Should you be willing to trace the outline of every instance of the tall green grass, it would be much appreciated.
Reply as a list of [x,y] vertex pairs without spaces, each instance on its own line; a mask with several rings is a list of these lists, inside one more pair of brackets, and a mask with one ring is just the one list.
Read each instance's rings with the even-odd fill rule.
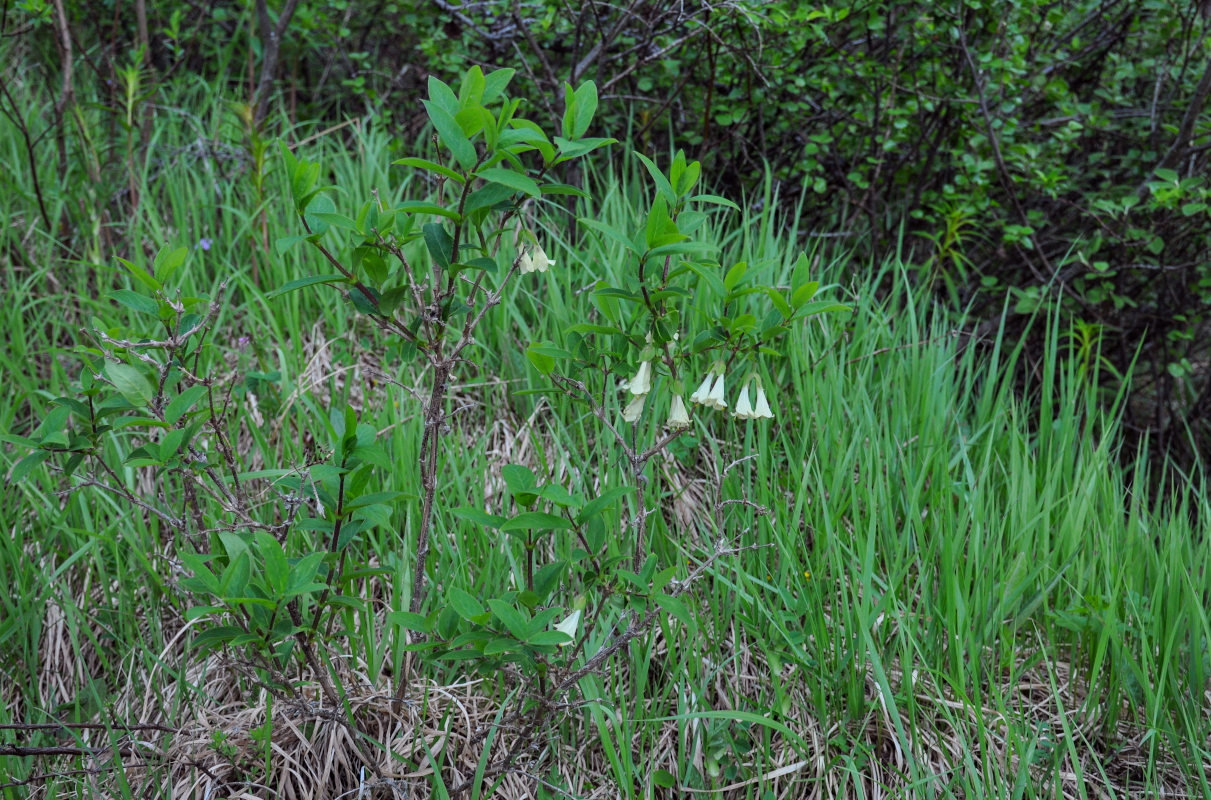
[[[721,536],[747,548],[714,563],[692,592],[695,627],[666,622],[579,689],[589,703],[570,713],[556,737],[584,750],[560,780],[577,796],[589,795],[599,774],[622,797],[680,797],[681,788],[721,791],[724,797],[874,796],[966,797],[1141,796],[1167,791],[1209,796],[1208,616],[1211,505],[1175,478],[1123,473],[1116,419],[1095,399],[1060,318],[1034,320],[1048,332],[1044,366],[1021,382],[1018,344],[996,333],[977,341],[910,282],[895,259],[873,266],[820,247],[817,278],[855,309],[850,316],[820,319],[793,334],[783,359],[770,362],[777,420],[766,426],[699,414],[693,433],[651,475],[651,550],[684,574]],[[68,351],[90,319],[129,322],[103,293],[129,284],[111,256],[139,259],[164,244],[194,246],[182,293],[211,293],[225,279],[235,288],[221,318],[234,375],[277,373],[259,388],[261,411],[276,424],[249,427],[250,446],[270,466],[303,460],[302,435],[348,401],[384,435],[398,469],[379,476],[383,489],[418,494],[414,469],[421,426],[416,399],[402,388],[344,368],[360,358],[407,387],[418,380],[334,292],[318,289],[266,299],[264,291],[323,268],[309,250],[275,251],[272,241],[298,233],[278,171],[267,176],[270,252],[261,249],[258,201],[236,112],[203,86],[186,86],[155,113],[137,216],[120,219],[120,185],[83,187],[88,174],[73,167],[52,202],[92,197],[114,209],[109,253],[97,227],[64,234],[42,229],[26,193],[5,193],[4,326],[13,335],[0,357],[5,374],[0,426],[25,435],[79,369]],[[62,494],[63,482],[45,467],[6,491],[0,522],[0,722],[111,721],[119,687],[153,674],[169,721],[206,697],[167,642],[185,606],[174,554],[189,546],[98,492]],[[557,269],[521,281],[514,301],[496,310],[478,336],[485,369],[460,373],[460,395],[472,404],[445,455],[445,506],[499,504],[499,466],[510,461],[615,485],[628,482],[616,448],[584,410],[549,388],[523,357],[529,341],[562,341],[567,327],[594,315],[586,286],[627,266],[616,250],[577,230],[566,210],[548,204],[539,218]],[[417,191],[393,173],[389,133],[364,120],[304,144],[306,158],[322,161],[350,205],[377,189],[386,200]],[[711,222],[721,264],[747,260],[750,268],[785,284],[802,245],[768,186],[761,202]],[[440,584],[480,594],[503,590],[525,567],[520,548],[445,514],[432,558]],[[625,166],[588,173],[592,203],[576,210],[626,229],[637,222],[647,190],[643,173]],[[385,589],[389,607],[406,607],[415,501],[397,509],[394,530],[374,530],[360,542],[359,556],[394,570]],[[367,615],[350,644],[375,669],[400,657],[394,637]],[[722,468],[749,455],[720,484],[723,500],[748,500],[771,513],[729,512],[725,531],[712,529],[705,500]],[[0,168],[16,186],[29,187],[12,125],[0,120]],[[0,783],[39,774],[47,764],[0,755]],[[46,797],[76,793],[68,778],[50,782]],[[434,681],[456,681],[459,670],[432,666]],[[506,684],[485,683],[488,699],[503,703]],[[328,346],[332,363],[319,369],[313,355]],[[616,620],[597,620],[598,644]],[[98,141],[76,138],[81,158]],[[260,286],[252,285],[251,259],[258,258]],[[1160,503],[1144,489],[1160,480]],[[319,131],[292,131],[294,142]]]

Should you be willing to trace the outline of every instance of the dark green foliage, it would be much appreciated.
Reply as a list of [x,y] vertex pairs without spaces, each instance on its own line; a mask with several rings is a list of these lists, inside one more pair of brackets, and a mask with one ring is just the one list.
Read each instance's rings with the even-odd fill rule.
[[[476,3],[332,0],[298,5],[281,45],[275,101],[295,118],[341,121],[350,115],[385,117],[401,144],[411,147],[430,119],[419,105],[429,75],[449,80],[473,64],[516,68],[512,91],[552,123],[564,115],[561,85],[593,78],[599,88],[603,129],[629,131],[632,145],[651,154],[686,146],[729,195],[752,188],[767,169],[781,188],[780,202],[801,213],[800,228],[881,256],[896,247],[950,307],[990,321],[1007,306],[1021,321],[1037,310],[1059,309],[1070,326],[1073,353],[1115,387],[1134,363],[1136,377],[1126,428],[1181,456],[1211,437],[1211,375],[1208,371],[1211,227],[1205,179],[1208,145],[1205,108],[1211,85],[1209,25],[1198,4],[1160,0],[864,2],[813,5],[787,1],[726,4],[583,4],[573,11],[555,0],[488,0]],[[60,178],[88,166],[88,187],[57,211],[50,189],[42,213],[49,228],[68,215],[78,230],[90,231],[139,207],[139,189],[130,178],[147,159],[140,120],[157,87],[193,72],[249,102],[263,54],[255,3],[212,2],[203,16],[184,3],[149,3],[149,38],[144,60],[132,4],[75,2],[65,4],[79,52],[77,81],[89,70],[111,77],[98,104],[111,112],[113,143],[57,170]],[[13,13],[8,25],[26,26],[10,46],[40,53],[51,77],[59,60],[52,5],[34,2]],[[257,176],[263,173],[261,135],[246,131]],[[57,104],[54,79],[46,81],[48,108]],[[263,4],[275,20],[287,3]],[[35,124],[30,137],[49,133]]]

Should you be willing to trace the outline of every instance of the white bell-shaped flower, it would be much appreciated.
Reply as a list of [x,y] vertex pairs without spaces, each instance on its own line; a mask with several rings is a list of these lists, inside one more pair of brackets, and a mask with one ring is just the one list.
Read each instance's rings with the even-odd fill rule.
[[533,272],[546,272],[554,262],[545,253],[542,248],[537,245],[528,245],[523,247],[518,263],[521,274],[525,274]]
[[560,646],[566,646],[576,640],[580,618],[582,614],[581,610],[577,609],[570,614],[562,622],[555,624],[554,629],[569,636],[571,641],[560,643]]
[[678,429],[688,427],[691,423],[686,407],[680,395],[678,394],[673,397],[671,404],[669,416],[666,424],[670,427]]
[[633,395],[633,397],[623,410],[623,420],[629,423],[633,423],[638,420],[642,412],[647,394]]
[[753,414],[753,418],[762,418],[773,419],[774,415],[769,405],[763,386],[759,383],[757,388],[756,399]]
[[743,387],[738,398],[734,414],[737,418],[750,419],[755,416],[749,394],[749,386],[747,382]]
[[722,410],[727,408],[727,403],[724,397],[725,389],[725,377],[721,370],[703,405],[709,406],[717,410]]
[[690,399],[691,403],[708,405],[708,398],[710,395],[715,376],[713,370],[708,373],[699,387],[691,394]]
[[629,391],[634,395],[644,395],[651,391],[651,376],[652,370],[650,361],[643,361],[640,365],[635,375],[631,380],[629,386]]

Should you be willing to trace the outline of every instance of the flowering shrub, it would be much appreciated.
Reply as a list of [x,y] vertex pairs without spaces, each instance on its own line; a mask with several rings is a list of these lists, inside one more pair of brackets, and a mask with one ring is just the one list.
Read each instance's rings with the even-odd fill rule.
[[[404,648],[429,657],[465,661],[485,675],[507,668],[531,684],[504,717],[535,734],[553,719],[556,701],[665,615],[694,627],[682,595],[714,559],[730,551],[722,505],[711,515],[715,546],[693,570],[661,565],[645,546],[650,490],[647,465],[680,435],[717,421],[692,414],[684,399],[687,383],[705,374],[690,403],[728,416],[725,425],[774,418],[765,389],[783,335],[806,317],[847,307],[820,299],[801,256],[786,287],[762,284],[744,263],[720,265],[705,232],[711,211],[735,207],[725,199],[695,192],[701,167],[678,152],[665,172],[638,154],[656,189],[641,230],[621,230],[589,217],[578,221],[593,236],[600,236],[623,269],[591,287],[596,316],[567,329],[562,342],[533,342],[526,355],[554,390],[590,408],[627,462],[632,484],[599,489],[546,481],[527,467],[509,464],[502,472],[516,514],[496,515],[469,504],[442,481],[442,440],[451,428],[450,383],[454,366],[483,364],[474,333],[494,306],[508,302],[520,274],[544,280],[566,260],[551,257],[536,236],[535,207],[550,196],[587,196],[578,188],[551,180],[552,169],[615,141],[586,137],[598,101],[593,83],[566,88],[560,133],[550,136],[505,95],[512,70],[484,73],[476,66],[465,75],[458,92],[433,79],[424,106],[441,147],[437,161],[413,155],[395,162],[432,178],[432,195],[391,205],[375,195],[350,216],[340,212],[320,180],[322,168],[280,148],[302,233],[278,242],[278,252],[300,244],[312,248],[328,269],[273,288],[268,298],[323,285],[337,288],[359,313],[420,367],[428,391],[417,400],[424,423],[418,464],[420,501],[410,590],[388,617]],[[114,299],[158,318],[170,334],[160,340],[109,328],[88,350],[79,389],[83,400],[65,398],[26,444],[35,451],[13,469],[16,481],[57,452],[67,453],[67,475],[87,463],[88,484],[115,492],[194,541],[197,551],[180,555],[188,576],[179,584],[197,600],[186,616],[210,620],[194,641],[200,648],[237,648],[267,687],[297,692],[304,681],[317,682],[331,706],[340,709],[341,687],[323,663],[345,650],[333,634],[336,616],[349,608],[371,615],[364,601],[343,595],[352,543],[368,530],[387,525],[407,495],[377,489],[375,475],[393,464],[374,430],[349,407],[324,421],[329,435],[326,453],[292,469],[269,470],[278,500],[254,501],[239,477],[249,469],[230,442],[230,420],[201,357],[223,297],[175,299],[165,284],[189,254],[185,248],[160,254],[151,270],[126,265],[151,296],[125,291]],[[489,587],[481,597],[452,585],[430,598],[429,539],[441,514],[523,540],[526,570],[516,586]],[[145,441],[115,467],[155,469],[155,496],[146,498],[104,480],[114,473],[102,441],[141,430]],[[538,542],[566,531],[581,544],[568,558],[548,559]],[[603,619],[617,631],[591,653],[585,650],[590,631]],[[514,748],[489,765],[488,774],[505,772],[522,751]],[[188,488],[185,513],[173,505],[173,480]],[[733,403],[725,396],[727,374],[744,374]],[[405,699],[413,671],[401,668],[395,698]],[[629,522],[619,531],[613,508],[629,503]],[[122,416],[121,434],[109,418]],[[625,541],[622,555],[609,542]]]

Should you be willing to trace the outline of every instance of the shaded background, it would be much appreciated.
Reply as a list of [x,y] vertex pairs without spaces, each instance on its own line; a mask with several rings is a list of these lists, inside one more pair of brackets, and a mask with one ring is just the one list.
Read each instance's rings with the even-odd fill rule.
[[[813,6],[796,2],[586,3],[577,9],[556,0],[521,2],[287,2],[6,0],[0,27],[7,47],[0,110],[20,131],[26,152],[6,154],[13,165],[0,180],[21,199],[24,211],[5,225],[0,253],[17,267],[31,262],[30,237],[54,237],[67,268],[85,270],[126,255],[122,228],[148,198],[132,176],[163,162],[195,159],[263,177],[275,134],[308,122],[318,131],[370,116],[387,122],[400,149],[414,146],[426,124],[418,102],[429,74],[450,81],[471,64],[519,69],[512,90],[540,113],[560,114],[563,82],[595,79],[603,97],[597,128],[653,155],[679,145],[701,160],[714,190],[758,205],[767,175],[786,215],[797,215],[808,245],[838,246],[868,262],[897,256],[979,335],[1007,313],[1011,331],[1033,338],[1032,314],[1057,311],[1068,343],[1109,405],[1134,367],[1124,422],[1129,451],[1148,440],[1153,456],[1188,468],[1211,448],[1211,376],[1207,314],[1211,297],[1211,219],[1204,176],[1211,139],[1206,108],[1211,85],[1210,4],[1175,2],[860,2]],[[200,124],[193,151],[157,149],[150,122],[204,84],[232,101],[224,128]],[[41,99],[35,108],[16,100],[32,91]],[[258,197],[273,201],[257,177]]]

